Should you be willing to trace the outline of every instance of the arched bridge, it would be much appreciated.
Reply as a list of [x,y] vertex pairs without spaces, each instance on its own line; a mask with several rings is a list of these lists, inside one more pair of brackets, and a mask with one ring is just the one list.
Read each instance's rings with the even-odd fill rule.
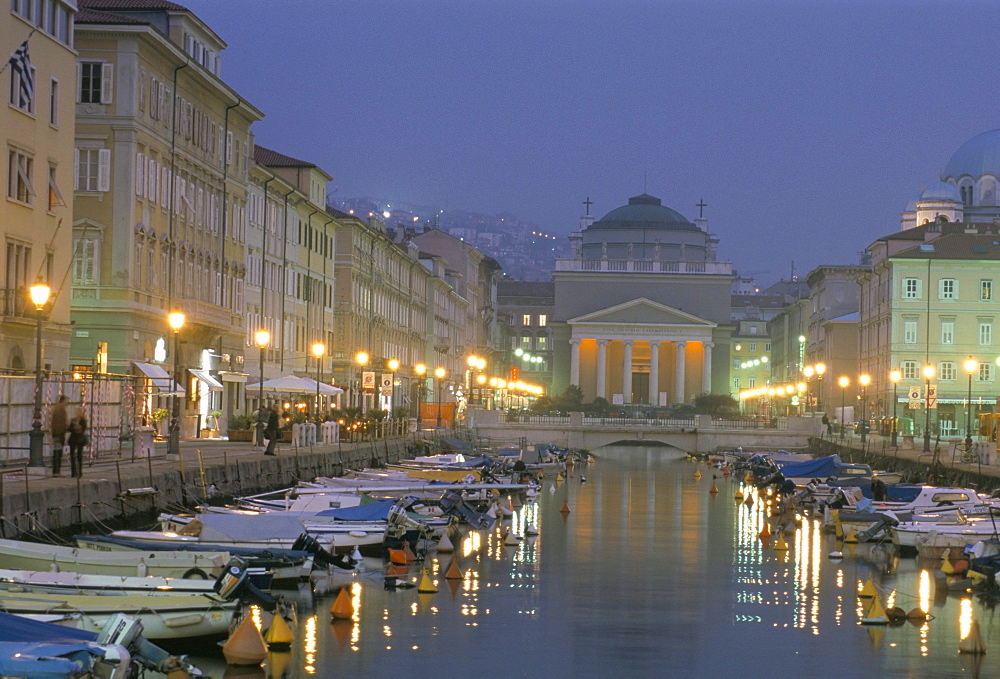
[[820,421],[813,418],[780,418],[770,421],[736,420],[714,420],[709,416],[699,416],[691,420],[654,420],[623,418],[585,418],[578,412],[565,417],[547,417],[525,416],[513,421],[505,421],[503,411],[473,411],[468,414],[469,425],[478,435],[500,440],[523,438],[529,443],[549,443],[575,449],[593,450],[604,446],[626,442],[653,443],[666,445],[688,453],[703,453],[740,447],[769,449],[802,448],[807,446],[809,437],[820,434]]

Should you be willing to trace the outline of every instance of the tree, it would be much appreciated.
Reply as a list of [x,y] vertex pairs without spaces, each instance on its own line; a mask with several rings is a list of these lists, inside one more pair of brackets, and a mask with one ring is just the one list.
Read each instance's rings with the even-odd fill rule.
[[729,395],[719,394],[705,394],[695,398],[695,404],[696,412],[703,414],[719,415],[726,416],[734,416],[739,414],[739,403]]

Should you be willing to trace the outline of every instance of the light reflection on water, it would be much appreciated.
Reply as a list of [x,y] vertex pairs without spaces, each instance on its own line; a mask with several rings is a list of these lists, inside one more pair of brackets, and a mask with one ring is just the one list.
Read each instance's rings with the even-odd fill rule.
[[[509,529],[521,538],[509,546],[498,532],[465,532],[453,555],[464,575],[460,581],[444,578],[453,554],[435,554],[422,566],[439,591],[431,595],[416,592],[423,576],[420,565],[406,568],[405,579],[415,587],[388,592],[382,585],[386,567],[371,558],[351,589],[355,610],[352,620],[331,623],[329,610],[335,596],[297,596],[296,638],[285,676],[373,675],[393,671],[416,677],[436,677],[449,668],[476,669],[487,676],[663,676],[671,670],[709,672],[716,676],[767,672],[774,676],[975,676],[969,657],[957,654],[960,637],[975,618],[988,648],[995,648],[1000,628],[993,610],[971,595],[947,595],[924,565],[869,544],[841,545],[821,531],[820,521],[803,516],[785,536],[787,550],[777,550],[778,524],[758,490],[659,448],[603,449],[592,467],[577,466],[552,492],[545,486],[536,503],[514,508]],[[861,627],[865,605],[856,593],[870,575],[885,607],[928,610],[934,619],[887,628]],[[1000,675],[1000,660],[995,652],[978,660],[980,677]],[[215,676],[223,676],[218,659],[206,667]],[[774,533],[767,541],[759,537],[766,521]],[[738,487],[751,502],[734,500]],[[840,561],[829,558],[835,548],[844,552]],[[526,536],[529,526],[538,527],[538,536]],[[558,512],[565,501],[571,510],[567,516]],[[714,481],[719,493],[707,492]]]

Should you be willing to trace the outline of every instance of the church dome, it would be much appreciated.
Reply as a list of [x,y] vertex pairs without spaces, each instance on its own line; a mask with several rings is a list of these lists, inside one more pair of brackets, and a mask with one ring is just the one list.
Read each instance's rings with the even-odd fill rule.
[[951,184],[941,181],[932,183],[925,187],[920,196],[919,201],[943,201],[962,202],[959,191]]
[[619,207],[611,211],[599,220],[590,225],[587,230],[596,229],[642,229],[687,230],[700,231],[700,229],[675,210],[662,205],[661,199],[644,193],[629,199],[628,205]]
[[1000,177],[1000,129],[985,132],[971,139],[961,146],[951,157],[942,174],[944,178],[957,178],[963,175],[967,175],[977,178],[985,174],[989,174]]

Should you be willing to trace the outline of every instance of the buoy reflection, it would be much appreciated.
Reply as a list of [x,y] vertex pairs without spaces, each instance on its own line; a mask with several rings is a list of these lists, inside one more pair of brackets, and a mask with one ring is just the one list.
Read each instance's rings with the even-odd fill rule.
[[959,639],[963,640],[967,639],[971,631],[973,616],[972,601],[968,598],[964,598],[960,600],[959,621]]
[[313,615],[306,619],[305,628],[305,633],[303,637],[304,643],[303,647],[304,653],[304,668],[307,673],[314,674],[316,670],[315,664],[317,645],[317,616]]

